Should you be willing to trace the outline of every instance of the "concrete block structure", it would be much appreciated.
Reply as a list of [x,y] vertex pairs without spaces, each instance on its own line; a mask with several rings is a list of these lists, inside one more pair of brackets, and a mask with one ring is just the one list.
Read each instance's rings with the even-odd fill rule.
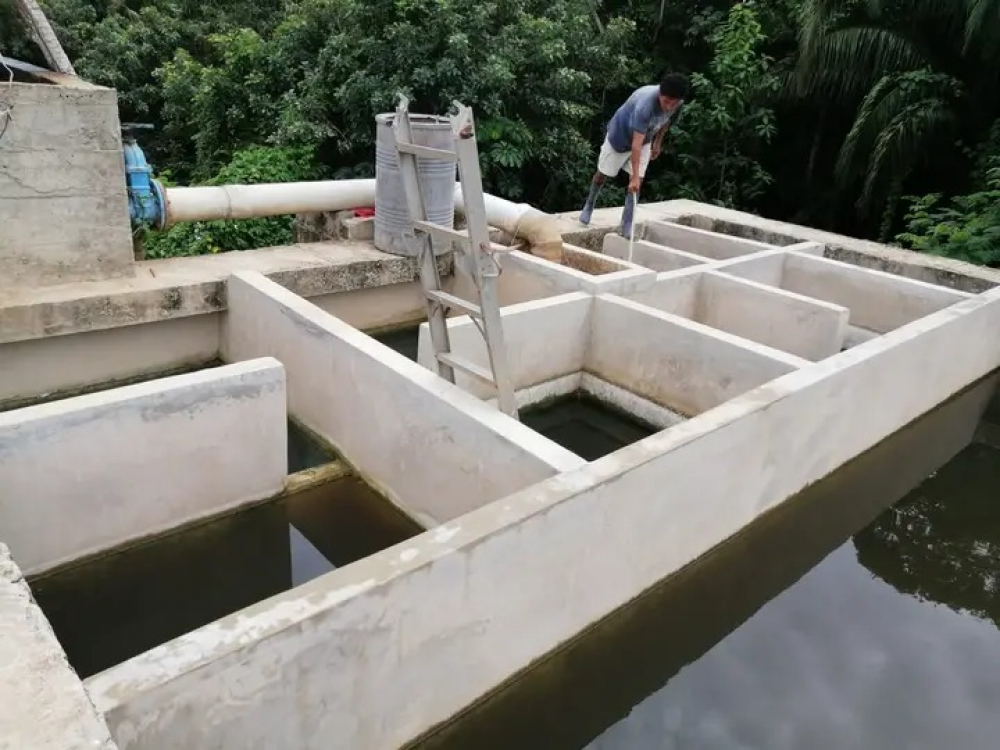
[[28,288],[72,282],[130,276],[133,272],[133,253],[116,91],[80,82],[74,86],[13,83],[5,96],[15,115],[6,128],[0,153],[0,236],[0,276],[5,288]]
[[[425,310],[412,259],[382,254],[359,238],[212,256],[139,262],[84,252],[89,224],[51,253],[42,234],[26,264],[12,244],[36,237],[23,224],[0,241],[0,543],[0,619],[0,740],[18,748],[83,747],[155,750],[214,748],[393,748],[416,741],[656,585],[757,523],[768,513],[949,399],[957,399],[959,424],[948,432],[939,460],[969,441],[997,411],[995,389],[1000,362],[1000,274],[691,202],[639,205],[635,243],[608,233],[621,219],[617,211],[598,210],[586,231],[570,216],[557,218],[566,239],[559,264],[515,249],[498,255],[501,318],[520,408],[583,392],[644,422],[647,436],[590,461],[495,408],[493,391],[471,376],[448,383],[431,370]],[[213,516],[235,517],[253,503],[279,512],[268,536],[282,559],[265,575],[264,549],[244,550],[227,563],[256,577],[254,594],[218,598],[209,618],[164,636],[81,681],[30,593],[39,575],[174,535]],[[298,492],[350,477],[411,523],[409,534],[295,585],[289,558],[294,524],[282,514]],[[68,170],[66,192],[48,174],[34,182],[0,181],[0,211],[37,202],[33,189],[69,206],[88,174],[120,182],[105,155],[121,146],[104,108],[106,92],[66,93],[61,127],[99,154]],[[480,331],[470,317],[453,310],[448,325],[453,351],[482,366],[488,362]],[[289,417],[333,458],[289,476]],[[437,265],[447,290],[468,300],[476,296],[467,272],[444,255]],[[397,329],[416,333],[417,362],[374,338]],[[116,209],[87,204],[87,221],[128,221],[120,192]],[[5,164],[22,172],[36,162],[17,155]],[[21,132],[17,154],[39,147]],[[125,612],[109,632],[127,632]]]

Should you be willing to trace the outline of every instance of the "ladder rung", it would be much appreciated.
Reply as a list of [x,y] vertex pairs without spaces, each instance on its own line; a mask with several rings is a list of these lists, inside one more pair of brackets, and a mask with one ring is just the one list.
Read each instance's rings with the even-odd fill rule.
[[464,358],[451,353],[442,352],[437,354],[438,360],[444,364],[458,370],[461,370],[473,376],[491,386],[496,387],[496,384],[490,371]]
[[482,317],[482,312],[480,307],[475,304],[456,296],[440,290],[431,289],[426,291],[426,295],[431,299],[441,303],[447,306],[463,310],[470,315],[476,317]]
[[411,143],[397,142],[397,148],[399,152],[422,158],[442,161],[457,162],[457,155],[455,152],[423,146]]
[[426,221],[417,220],[413,222],[415,229],[421,231],[448,242],[457,242],[461,243],[464,250],[469,252],[470,244],[470,237],[465,233]]

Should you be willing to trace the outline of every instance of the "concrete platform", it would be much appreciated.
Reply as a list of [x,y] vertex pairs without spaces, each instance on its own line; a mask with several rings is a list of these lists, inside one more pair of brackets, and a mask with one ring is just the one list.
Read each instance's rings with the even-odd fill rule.
[[[196,353],[217,355],[237,369],[260,357],[274,357],[284,371],[288,412],[337,448],[345,461],[428,528],[423,534],[207,625],[85,680],[84,685],[121,748],[399,748],[439,724],[793,496],[970,385],[1000,370],[1000,348],[993,333],[1000,324],[1000,275],[956,263],[942,266],[806,230],[682,201],[639,208],[645,238],[632,253],[606,231],[618,220],[614,212],[598,212],[588,233],[566,216],[567,262],[556,264],[515,251],[505,259],[502,315],[520,404],[582,389],[642,416],[661,431],[589,463],[494,408],[489,391],[467,379],[451,384],[364,334],[364,330],[420,316],[412,265],[354,244],[288,248],[144,266],[152,280],[48,288],[36,297],[6,292],[6,308],[26,316],[8,324],[0,356],[16,377],[1,385],[10,399],[176,361]],[[117,422],[92,409],[171,387],[156,379],[136,390],[111,388],[86,400],[12,410],[2,417],[9,434],[29,435],[43,413],[71,420],[48,438],[8,445],[11,452],[91,434],[114,436]],[[140,418],[105,458],[78,441],[60,452],[69,466],[46,479],[51,502],[73,497],[74,477],[127,468],[149,426]],[[208,408],[161,441],[173,451],[198,438],[213,444],[252,430],[254,409],[229,422]],[[27,535],[11,540],[29,568],[95,549],[74,539],[65,552],[28,543]],[[485,363],[480,333],[466,316],[448,320],[455,350]],[[81,684],[53,661],[59,694],[76,706]],[[29,487],[0,504],[0,530],[18,516]],[[77,497],[73,531],[83,533],[94,501]],[[19,697],[48,684],[44,669],[16,684]],[[968,408],[968,437],[988,405],[988,392]],[[266,468],[278,447],[262,441],[253,468]],[[234,483],[254,474],[228,464],[220,479]],[[186,509],[155,502],[154,510],[181,522]],[[169,486],[176,469],[155,475],[156,488]],[[44,663],[52,642],[29,646]],[[31,640],[31,628],[12,620],[18,638]],[[450,288],[463,288],[460,268]]]

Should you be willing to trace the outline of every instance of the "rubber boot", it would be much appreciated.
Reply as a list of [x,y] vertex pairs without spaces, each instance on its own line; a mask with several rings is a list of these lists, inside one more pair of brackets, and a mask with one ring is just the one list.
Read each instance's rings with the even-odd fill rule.
[[603,185],[595,183],[592,183],[588,197],[579,217],[579,221],[585,225],[589,225],[591,220],[593,211],[595,207],[597,198]]

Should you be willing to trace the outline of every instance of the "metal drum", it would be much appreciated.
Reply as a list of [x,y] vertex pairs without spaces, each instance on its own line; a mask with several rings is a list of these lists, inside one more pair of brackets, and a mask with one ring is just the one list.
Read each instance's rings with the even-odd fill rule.
[[[374,245],[383,252],[413,257],[417,252],[415,247],[404,239],[413,233],[411,218],[401,177],[393,127],[394,113],[376,115],[376,193],[374,227]],[[417,170],[428,221],[454,229],[456,169],[456,163],[425,159],[417,157]],[[454,151],[454,141],[450,122],[448,118],[410,114],[413,143],[442,150]],[[441,254],[451,249],[451,243],[434,240],[434,254]]]

